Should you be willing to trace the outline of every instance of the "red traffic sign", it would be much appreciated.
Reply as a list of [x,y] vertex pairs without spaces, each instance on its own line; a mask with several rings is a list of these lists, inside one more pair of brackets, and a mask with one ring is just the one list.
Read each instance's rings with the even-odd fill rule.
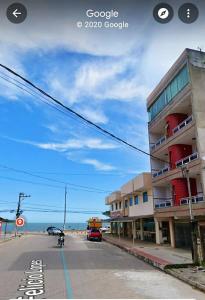
[[24,226],[25,222],[25,220],[21,217],[20,217],[16,219],[16,226],[20,226],[18,227],[23,226]]

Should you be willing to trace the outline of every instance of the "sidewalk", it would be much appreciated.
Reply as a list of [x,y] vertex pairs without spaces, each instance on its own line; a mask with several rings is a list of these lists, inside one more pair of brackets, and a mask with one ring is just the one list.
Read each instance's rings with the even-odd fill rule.
[[13,233],[11,234],[6,234],[6,236],[2,235],[0,237],[0,244],[11,240],[15,238],[14,234]]
[[192,264],[192,260],[190,251],[181,249],[173,248],[170,246],[165,245],[163,246],[156,245],[155,243],[140,241],[135,241],[135,244],[129,239],[115,237],[107,235],[104,235],[103,238],[104,240],[113,244],[140,258],[156,267],[157,267],[163,270],[169,266],[178,264],[182,265],[187,264]]
[[187,250],[180,249],[165,245],[156,245],[155,243],[140,241],[136,240],[134,244],[130,239],[116,237],[106,234],[103,236],[103,240],[112,244],[124,250],[142,260],[185,282],[194,287],[204,292],[205,292],[205,269],[198,267],[193,266],[192,264],[191,251]]

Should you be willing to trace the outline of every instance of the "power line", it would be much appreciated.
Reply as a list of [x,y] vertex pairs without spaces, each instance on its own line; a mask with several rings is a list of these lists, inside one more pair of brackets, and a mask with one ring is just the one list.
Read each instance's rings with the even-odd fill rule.
[[[0,176],[0,178],[13,181],[22,182],[31,184],[36,185],[45,186],[53,188],[64,189],[64,187],[62,186],[53,185],[49,184],[36,182],[20,179],[14,178],[12,177]],[[98,193],[102,194],[106,193],[106,192],[94,190],[89,189],[77,188],[71,187],[68,189],[76,191],[83,191],[87,192]]]
[[80,185],[68,182],[62,181],[61,181],[47,177],[42,176],[31,173],[31,172],[20,169],[12,168],[14,167],[9,167],[5,165],[0,164],[0,167],[16,172],[21,173],[34,177],[50,181],[57,183],[60,183],[66,185],[78,187],[88,189],[95,191],[108,193],[112,191],[110,191],[101,189],[88,186]]
[[[7,77],[7,78],[0,76],[2,79],[17,87],[30,95],[46,104],[55,110],[62,113],[76,122],[81,121],[83,121],[75,118],[74,117],[74,116],[66,113],[68,112],[61,109],[60,109],[54,104],[56,103],[50,103],[48,99],[45,97],[41,95],[34,90],[30,88],[21,82],[9,76],[2,72],[0,72],[2,74]],[[99,132],[97,129],[86,123],[86,125],[90,128]],[[7,79],[8,78],[14,81],[18,83],[20,83],[18,84],[15,83]],[[100,132],[103,135],[107,137],[107,135],[102,132]],[[80,124],[85,126],[85,122],[81,123]],[[29,89],[30,91],[24,88],[22,87],[25,87]],[[22,85],[23,86],[18,86],[20,85],[19,84]],[[33,92],[30,92],[31,91]]]
[[22,80],[45,96],[52,100],[53,102],[81,120],[87,124],[91,125],[92,126],[102,133],[105,134],[118,142],[127,146],[130,148],[135,150],[155,159],[168,163],[166,161],[154,156],[151,154],[135,146],[121,138],[109,131],[100,126],[86,118],[82,115],[64,104],[60,101],[52,96],[36,85],[29,80],[19,74],[13,70],[6,66],[2,64],[0,64],[0,68],[1,67]]

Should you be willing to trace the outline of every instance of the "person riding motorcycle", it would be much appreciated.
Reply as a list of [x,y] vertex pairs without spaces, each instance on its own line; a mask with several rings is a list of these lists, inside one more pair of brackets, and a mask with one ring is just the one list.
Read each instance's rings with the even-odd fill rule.
[[59,234],[58,243],[59,246],[62,242],[63,247],[64,245],[64,237],[65,235],[63,231],[62,230]]

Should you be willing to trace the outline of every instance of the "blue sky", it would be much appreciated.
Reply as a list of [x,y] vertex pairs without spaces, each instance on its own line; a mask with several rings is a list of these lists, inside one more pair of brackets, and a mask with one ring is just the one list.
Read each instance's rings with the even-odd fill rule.
[[[73,109],[89,119],[142,149],[148,152],[146,97],[180,54],[187,47],[205,46],[198,22],[188,28],[178,20],[164,26],[155,22],[152,17],[152,7],[142,13],[137,9],[138,18],[134,15],[132,6],[124,11],[124,18],[131,22],[128,31],[109,31],[77,30],[73,24],[79,17],[75,6],[69,19],[63,12],[54,22],[51,17],[56,10],[51,6],[47,19],[35,19],[36,9],[23,25],[14,26],[3,19],[4,30],[0,30],[1,49],[0,62],[7,65],[26,77]],[[125,147],[102,135],[69,116],[56,111],[41,101],[0,78],[0,165],[31,172],[37,175],[68,183],[68,210],[90,210],[103,211],[107,209],[103,201],[108,193],[115,190],[138,173],[149,170],[149,158]],[[6,169],[0,166],[0,210],[16,208],[19,191],[33,196],[22,201],[22,209],[49,208],[63,209],[64,201],[64,184],[51,182]],[[24,212],[27,222],[62,222],[63,213]],[[81,214],[68,214],[68,222],[84,222],[90,215]],[[87,186],[107,191],[106,193],[88,192],[74,185]],[[57,185],[57,188],[22,182],[17,180],[31,181],[36,183]],[[14,218],[13,213],[1,213],[1,217]],[[0,77],[9,74],[0,69]]]
[[[1,108],[0,113],[1,136],[0,145],[1,164],[10,167],[31,172],[38,175],[73,184],[94,187],[107,191],[112,191],[118,188],[122,183],[143,170],[149,170],[149,161],[140,154],[134,152],[102,135],[78,121],[55,110],[7,82],[1,78],[1,85],[2,93],[0,101]],[[60,49],[56,51],[50,51],[44,56],[32,51],[25,55],[22,63],[26,74],[30,74],[29,78],[61,100],[90,119],[107,128],[129,141],[135,140],[140,147],[148,151],[145,132],[133,132],[132,128],[145,128],[146,120],[134,112],[136,122],[133,123],[133,105],[132,101],[134,96],[130,94],[130,99],[122,99],[119,105],[117,96],[109,91],[108,81],[112,80],[114,86],[118,82],[131,79],[133,71],[130,64],[117,59],[78,53],[73,53]],[[63,209],[64,202],[64,185],[50,182],[0,167],[2,211],[8,207],[3,201],[8,201],[11,209],[15,208],[19,191],[32,195],[21,204],[24,209],[41,207],[46,208],[48,204]],[[73,190],[73,186],[68,184],[68,209],[81,209],[102,211],[106,210],[104,199],[108,192],[103,193]],[[62,221],[63,214],[24,212],[28,221],[53,221]],[[84,221],[89,216],[82,214],[69,214],[68,221]],[[63,186],[56,188],[15,181],[15,179]],[[101,78],[102,73],[96,74],[98,83],[95,83],[92,73],[98,72],[96,64],[103,67],[106,74]],[[145,104],[135,102],[136,109],[141,109],[141,114],[146,115]],[[102,85],[108,89],[106,99],[101,93]],[[76,74],[87,73],[80,77],[81,82],[76,84]],[[90,88],[84,81],[90,73]],[[113,70],[104,65],[113,63]],[[12,218],[13,214],[0,214]],[[6,90],[9,89],[9,96]]]

